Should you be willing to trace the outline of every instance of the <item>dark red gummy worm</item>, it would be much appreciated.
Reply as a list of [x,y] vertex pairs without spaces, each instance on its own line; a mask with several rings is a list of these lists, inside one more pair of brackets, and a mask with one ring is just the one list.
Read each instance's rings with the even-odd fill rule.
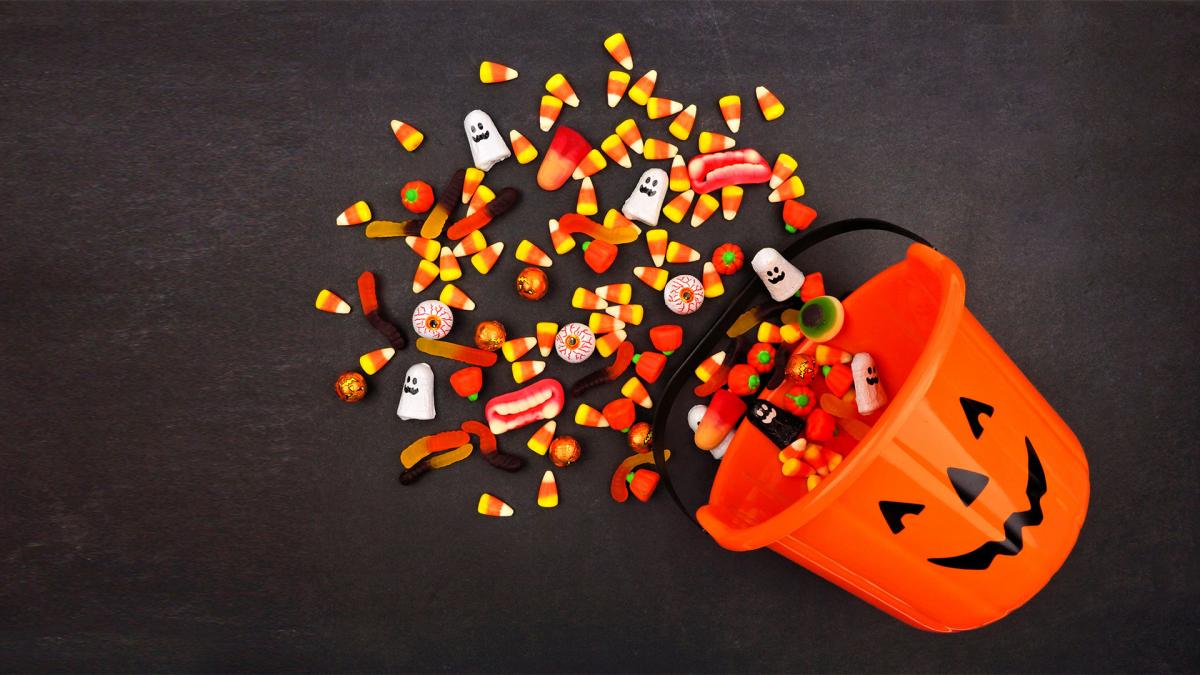
[[364,271],[359,277],[357,281],[360,302],[365,317],[388,341],[393,348],[399,351],[404,349],[407,344],[407,340],[400,329],[381,315],[376,293],[375,275],[370,271]]

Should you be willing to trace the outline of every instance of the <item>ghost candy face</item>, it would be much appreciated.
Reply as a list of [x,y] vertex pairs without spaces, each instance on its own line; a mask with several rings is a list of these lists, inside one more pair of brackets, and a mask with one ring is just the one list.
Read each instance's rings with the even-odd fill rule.
[[882,386],[878,369],[872,356],[867,353],[856,353],[851,362],[851,368],[853,376],[855,393],[855,400],[859,414],[868,415],[880,410],[887,402],[887,396]]
[[487,171],[501,161],[510,157],[511,152],[489,115],[481,110],[474,110],[467,115],[464,121],[464,126],[473,159],[474,165],[481,170]]
[[638,221],[650,226],[657,226],[666,191],[669,181],[667,172],[658,168],[652,168],[644,172],[633,190],[621,209],[623,215],[630,220]]
[[409,368],[404,378],[402,394],[397,411],[398,417],[402,420],[431,420],[435,418],[434,386],[434,373],[427,363],[417,363]]
[[763,248],[755,255],[752,261],[752,267],[769,291],[773,300],[781,302],[795,295],[800,289],[804,282],[804,274],[773,248]]

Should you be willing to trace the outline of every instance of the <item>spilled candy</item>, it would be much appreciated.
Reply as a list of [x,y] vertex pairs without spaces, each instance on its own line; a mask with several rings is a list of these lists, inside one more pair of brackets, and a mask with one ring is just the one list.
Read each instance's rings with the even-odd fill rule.
[[549,356],[554,347],[554,341],[558,331],[558,324],[551,322],[538,322],[536,325],[536,338],[539,351],[543,357]]
[[625,37],[622,33],[618,32],[607,37],[603,43],[606,50],[621,66],[627,70],[633,69],[633,61],[630,49],[627,41]]
[[538,185],[544,190],[551,191],[558,189],[569,180],[577,166],[591,151],[592,147],[583,136],[570,127],[560,125],[557,129],[537,174]]
[[570,323],[563,326],[557,333],[554,340],[555,351],[561,359],[572,364],[580,363],[590,357],[595,349],[595,335],[588,327],[580,323]]
[[639,377],[652,384],[657,381],[665,368],[667,359],[665,355],[657,352],[650,351],[639,354],[634,357],[635,371]]
[[664,170],[657,168],[652,168],[645,171],[640,178],[622,207],[621,212],[624,216],[632,220],[641,222],[651,226],[657,226],[669,179],[667,174]]
[[701,450],[712,451],[729,435],[745,413],[747,409],[746,403],[742,399],[725,389],[719,389],[714,394],[695,430],[694,443]]
[[649,97],[645,103],[647,114],[650,120],[660,119],[680,112],[683,108],[682,104],[671,99],[655,97]]
[[670,220],[675,223],[680,223],[683,219],[691,205],[694,197],[694,192],[689,189],[674,197],[663,209],[663,214]]
[[665,141],[653,138],[645,139],[642,155],[645,159],[653,161],[670,159],[678,154],[678,147]]
[[660,479],[658,473],[648,469],[640,468],[629,474],[627,478],[629,486],[629,490],[639,501],[644,502],[648,501],[654,493]]
[[401,398],[397,410],[397,416],[402,420],[430,420],[435,418],[434,385],[434,373],[428,364],[421,362],[410,367],[405,375]]
[[668,282],[663,292],[666,305],[674,314],[685,315],[690,314],[698,310],[703,304],[705,296],[702,283],[694,276],[685,274],[674,277]]
[[420,235],[427,239],[435,239],[441,234],[446,221],[456,205],[457,198],[463,191],[463,187],[466,176],[466,169],[461,169],[455,172],[439,194],[435,206],[426,218],[421,228]]
[[722,188],[721,194],[722,212],[723,216],[726,221],[730,221],[735,218],[740,208],[743,197],[743,188],[735,185],[730,185]]
[[485,406],[485,416],[492,433],[498,435],[537,422],[555,417],[561,412],[565,400],[562,385],[556,379],[546,378],[537,381],[513,392],[492,398]]
[[571,107],[578,107],[580,102],[578,97],[566,77],[561,73],[556,73],[549,78],[545,85],[545,89],[552,95]]
[[417,180],[406,183],[400,191],[402,202],[407,209],[418,214],[426,212],[433,206],[434,198],[432,187],[424,181]]
[[740,270],[744,262],[744,255],[742,249],[736,244],[727,242],[720,245],[713,253],[711,260],[717,272],[722,275],[731,275]]
[[607,86],[607,100],[609,107],[616,107],[625,93],[630,83],[630,78],[629,74],[621,71],[610,71],[608,75]]
[[512,362],[516,361],[533,349],[537,343],[535,337],[526,337],[507,340],[501,347],[501,352],[507,361]]
[[639,129],[633,119],[627,119],[617,125],[615,132],[619,139],[635,153],[642,154],[644,149],[644,141]]
[[480,169],[473,167],[468,167],[464,171],[461,189],[461,203],[468,204],[472,199],[483,180],[486,174]]
[[539,300],[545,296],[549,289],[548,278],[544,271],[537,267],[526,267],[517,275],[515,286],[519,297],[533,301]]
[[595,273],[601,274],[608,270],[614,263],[618,254],[618,250],[616,246],[602,239],[596,239],[589,242],[585,242],[582,247],[584,251],[584,261]]
[[367,225],[364,231],[365,236],[369,238],[387,238],[392,237],[417,235],[420,231],[421,221],[414,219],[408,219],[400,222],[377,220],[373,221]]
[[342,402],[353,403],[358,402],[364,398],[367,392],[367,386],[365,378],[362,374],[353,371],[349,371],[341,374],[335,381],[334,386],[334,391]]
[[511,364],[511,370],[514,381],[519,384],[526,382],[541,374],[544,370],[546,365],[544,361],[528,360],[526,361],[518,361]]
[[721,275],[717,272],[714,264],[710,261],[706,261],[703,268],[702,279],[706,298],[718,297],[724,294],[724,287]]
[[653,402],[644,384],[636,376],[630,378],[620,389],[621,394],[641,407],[649,409],[653,407]]
[[698,148],[700,153],[714,153],[730,149],[736,145],[736,141],[732,138],[716,133],[704,131],[699,134],[698,141]]
[[709,194],[701,194],[698,199],[690,222],[692,227],[697,227],[704,223],[718,208],[719,204],[715,197]]
[[784,203],[783,214],[783,218],[785,225],[785,229],[790,233],[802,230],[807,229],[817,217],[816,211],[805,205],[795,200],[789,200]]
[[371,212],[369,207],[365,201],[358,201],[348,207],[341,213],[337,217],[336,222],[338,226],[346,226],[357,225],[365,222],[371,220]]
[[491,320],[481,322],[477,325],[474,336],[474,340],[477,347],[486,351],[499,351],[507,338],[506,330],[502,323],[498,321]]
[[654,90],[658,75],[656,70],[650,70],[638,80],[635,83],[628,93],[629,99],[636,104],[641,106],[645,106],[649,100]]
[[540,483],[537,498],[537,505],[543,508],[553,508],[557,506],[559,502],[559,498],[557,486],[554,476],[551,470],[546,470]]
[[426,300],[417,305],[412,314],[412,324],[415,332],[421,337],[432,339],[440,339],[446,336],[453,326],[454,320],[452,311],[448,306],[437,300]]
[[424,134],[414,127],[400,120],[391,120],[391,128],[395,137],[407,151],[412,152],[419,148],[424,139]]
[[669,133],[679,140],[683,141],[687,140],[691,133],[695,122],[697,110],[697,105],[691,104],[676,116],[668,128]]
[[437,265],[427,260],[422,259],[419,263],[413,279],[412,289],[413,293],[420,293],[430,286],[438,277],[440,271]]
[[351,310],[350,305],[331,291],[324,289],[318,293],[315,302],[315,308],[325,312],[339,314],[348,314]]
[[688,175],[686,163],[684,159],[681,155],[676,155],[672,160],[672,165],[669,174],[669,190],[676,192],[684,192],[690,190],[690,179]]
[[483,384],[482,375],[482,370],[476,366],[469,366],[454,372],[449,378],[451,386],[457,395],[471,401],[477,400]]
[[512,68],[502,64],[489,61],[484,61],[480,63],[479,72],[479,78],[481,82],[486,84],[499,83],[512,80],[518,77],[518,72]]
[[798,198],[804,196],[805,190],[803,183],[798,176],[792,175],[770,194],[768,198],[770,202],[774,203]]
[[785,108],[778,98],[764,86],[758,86],[756,89],[756,98],[759,106],[764,118],[768,121],[772,121],[783,115]]
[[775,249],[770,247],[759,250],[752,260],[752,267],[767,288],[773,300],[781,302],[795,295],[799,290],[804,281],[804,274]]
[[477,510],[479,514],[494,517],[508,517],[514,514],[512,507],[493,495],[487,493],[483,493],[480,498],[478,503]]
[[616,329],[599,337],[596,342],[596,350],[602,358],[606,358],[623,345],[627,338],[626,332],[622,329]]
[[464,127],[469,143],[474,165],[484,171],[488,171],[496,164],[511,156],[511,152],[499,132],[491,118],[485,111],[475,110],[467,114],[464,120]]
[[774,190],[794,173],[798,166],[797,160],[785,153],[780,153],[777,157],[772,169],[771,177],[769,183],[769,187]]
[[388,340],[392,347],[397,350],[404,349],[408,341],[398,327],[383,317],[376,293],[375,275],[370,271],[364,271],[357,279],[358,293],[364,316],[373,327]]
[[602,413],[609,426],[614,429],[625,432],[631,427],[636,420],[635,402],[629,398],[622,396],[605,405]]
[[416,342],[417,349],[423,353],[482,367],[489,367],[495,364],[497,360],[496,353],[440,340],[434,340],[426,338],[418,338]]
[[529,163],[536,159],[538,155],[538,151],[529,139],[515,129],[509,131],[509,137],[513,152],[518,163],[524,165]]
[[[687,417],[687,421],[689,426],[693,432],[697,431],[699,425],[707,410],[707,406],[703,405],[697,405],[688,410]],[[712,449],[708,452],[716,459],[721,459],[724,455],[733,438],[734,432],[732,428],[727,435]]]
[[548,454],[552,462],[556,467],[564,468],[578,461],[581,455],[581,447],[577,440],[569,436],[559,436],[552,441],[548,450]]
[[601,146],[602,151],[611,159],[616,163],[625,168],[631,168],[632,163],[625,145],[621,138],[615,134],[611,134],[602,141]]
[[504,242],[497,242],[471,256],[471,262],[473,267],[481,274],[486,275],[497,262],[504,247]]
[[678,264],[690,263],[700,260],[700,252],[678,241],[671,241],[668,245],[665,258],[667,263]]
[[616,304],[625,304],[630,301],[632,294],[632,284],[624,283],[602,285],[596,288],[594,293],[608,302]]
[[439,295],[439,300],[443,303],[453,308],[468,311],[474,310],[476,305],[472,299],[464,292],[451,282],[444,287]]
[[544,132],[548,132],[557,120],[562,110],[563,102],[554,96],[546,95],[541,97],[539,109],[539,128]]
[[669,235],[666,229],[656,228],[646,233],[646,241],[651,258],[655,266],[661,266],[665,261]]
[[596,214],[598,210],[597,195],[592,181],[590,177],[584,177],[581,182],[576,205],[576,213],[586,216]]
[[652,344],[657,350],[668,356],[670,355],[682,345],[683,335],[683,330],[681,326],[674,324],[665,324],[651,328],[649,334]]
[[525,239],[520,242],[515,252],[516,259],[527,264],[543,267],[550,267],[553,263],[552,259],[547,254],[529,240]]
[[735,133],[739,132],[741,120],[741,100],[739,95],[729,95],[720,98],[718,103],[722,116],[731,132]]
[[539,455],[545,455],[553,439],[556,428],[556,420],[549,420],[542,425],[530,438],[526,444],[529,449]]
[[752,149],[744,149],[697,155],[688,162],[688,170],[693,190],[700,194],[704,194],[731,185],[757,184],[767,182],[770,176],[770,167],[758,152]]
[[803,334],[811,340],[818,343],[830,341],[836,336],[843,326],[845,318],[845,312],[841,303],[836,297],[827,295],[815,298],[803,304],[800,311],[800,326]]

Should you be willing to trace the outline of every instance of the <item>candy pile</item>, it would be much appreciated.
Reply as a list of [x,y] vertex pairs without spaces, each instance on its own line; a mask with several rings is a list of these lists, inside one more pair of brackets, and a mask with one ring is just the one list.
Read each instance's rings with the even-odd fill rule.
[[[490,372],[502,355],[518,388],[485,401],[480,419],[416,440],[401,453],[400,483],[410,485],[426,473],[466,459],[478,448],[485,461],[504,471],[519,471],[525,459],[499,449],[498,436],[529,425],[538,426],[525,446],[561,469],[579,460],[583,449],[574,437],[558,434],[556,417],[567,405],[567,397],[615,383],[612,400],[598,410],[583,402],[574,406],[573,423],[623,433],[632,452],[613,472],[611,495],[618,502],[649,499],[657,486],[649,424],[638,416],[655,405],[649,390],[662,376],[669,356],[683,344],[683,329],[677,325],[657,325],[647,330],[650,349],[638,349],[629,333],[644,322],[644,306],[633,302],[633,283],[577,286],[570,306],[588,313],[585,321],[537,322],[531,333],[512,335],[498,320],[476,323],[471,345],[449,339],[464,313],[477,305],[455,282],[464,277],[464,258],[479,275],[488,275],[505,250],[526,266],[514,279],[515,294],[533,303],[547,296],[555,261],[578,247],[584,264],[597,275],[614,268],[623,248],[644,236],[653,266],[634,266],[631,276],[652,289],[675,315],[689,315],[724,293],[723,277],[739,273],[746,257],[736,243],[725,243],[707,255],[660,228],[660,216],[679,225],[691,210],[690,227],[699,227],[719,211],[726,222],[737,217],[748,185],[770,184],[769,202],[782,203],[782,219],[788,232],[803,230],[815,220],[817,212],[797,200],[805,194],[794,157],[780,153],[771,165],[755,149],[737,149],[735,137],[703,129],[696,136],[698,153],[686,161],[679,145],[643,134],[634,118],[622,120],[597,146],[560,120],[565,107],[580,107],[581,100],[567,76],[557,72],[548,79],[538,107],[541,132],[554,131],[542,155],[534,141],[515,128],[503,135],[488,112],[473,109],[463,119],[473,166],[455,171],[437,193],[423,180],[408,181],[399,191],[403,207],[423,217],[397,221],[377,220],[364,200],[347,207],[336,219],[338,226],[364,225],[367,238],[402,238],[416,257],[411,291],[418,295],[440,282],[436,298],[420,301],[410,317],[417,352],[463,365],[448,378],[455,394],[477,402]],[[748,418],[780,445],[784,474],[814,479],[833,469],[841,457],[818,445],[840,426],[852,434],[850,406],[867,415],[886,401],[868,355],[850,356],[830,347],[784,353],[806,336],[813,345],[835,338],[845,314],[836,298],[825,295],[819,273],[804,276],[774,250],[764,249],[751,262],[777,302],[798,295],[807,301],[800,309],[784,309],[777,325],[756,317],[758,343],[717,353],[696,371],[702,382],[696,393],[713,399],[688,415],[697,445],[720,459],[735,424],[748,409],[742,398],[765,391]],[[548,242],[521,240],[512,247],[494,238],[494,224],[522,201],[517,187],[485,185],[488,170],[511,157],[524,166],[540,158],[535,183],[548,192],[577,181],[576,211],[548,219]],[[678,141],[687,141],[696,128],[700,107],[661,96],[656,69],[632,80],[633,57],[626,38],[618,32],[602,45],[623,69],[609,72],[605,88],[608,107],[616,108],[624,98],[644,108],[648,120],[670,119],[665,131]],[[408,345],[404,332],[385,315],[376,298],[374,273],[361,274],[357,286],[363,314],[389,344],[362,355],[358,364],[367,377],[375,374]],[[649,162],[670,161],[669,169],[652,167],[641,173],[620,209],[609,209],[599,221],[600,205],[591,177],[613,164],[630,170],[635,155]],[[435,420],[435,374],[427,363],[417,362],[406,373],[396,415],[402,420]],[[581,364],[597,356],[610,362],[577,378],[567,390],[559,380],[540,377],[552,351],[566,364]],[[353,404],[370,391],[366,376],[352,370],[338,377],[334,387],[339,399]],[[714,105],[730,134],[738,134],[743,119],[740,95],[719,96]],[[479,82],[493,86],[519,78],[517,69],[486,60],[479,65]],[[392,134],[407,152],[418,151],[425,136],[409,122],[392,120]],[[754,94],[765,121],[777,120],[786,111],[782,102],[761,85]],[[537,488],[537,504],[548,509],[559,504],[556,476],[548,469]],[[336,314],[350,313],[350,304],[327,289],[317,293],[316,309]],[[480,514],[510,517],[515,509],[487,492],[477,503]],[[699,277],[666,268],[703,262]],[[831,397],[817,407],[817,385]],[[465,216],[454,221],[458,205],[467,205]],[[815,381],[817,367],[824,367],[821,382]]]

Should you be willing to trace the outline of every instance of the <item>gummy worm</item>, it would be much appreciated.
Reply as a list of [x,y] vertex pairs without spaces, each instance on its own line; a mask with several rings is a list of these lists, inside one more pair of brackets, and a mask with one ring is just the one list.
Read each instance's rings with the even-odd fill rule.
[[381,316],[376,293],[375,276],[371,271],[364,271],[357,280],[360,301],[364,315],[368,321],[373,326],[385,337],[393,348],[397,350],[403,350],[408,343],[400,329],[392,323]]
[[632,361],[634,353],[633,342],[625,341],[618,348],[613,363],[586,375],[576,382],[571,388],[571,395],[577,396],[594,387],[614,381],[626,371]]

